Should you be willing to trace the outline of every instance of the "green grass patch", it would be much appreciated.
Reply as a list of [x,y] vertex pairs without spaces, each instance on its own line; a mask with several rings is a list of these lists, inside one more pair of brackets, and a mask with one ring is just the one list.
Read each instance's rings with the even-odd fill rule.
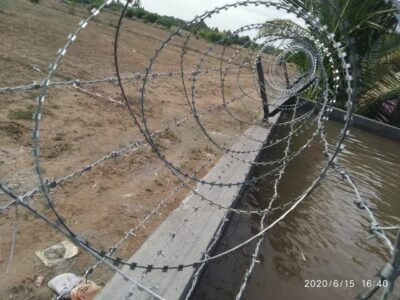
[[9,115],[10,119],[17,120],[31,120],[33,119],[33,115],[35,112],[34,108],[29,107],[25,109],[19,109],[11,111]]
[[71,149],[71,145],[67,143],[60,143],[51,148],[51,149],[44,157],[47,159],[53,159],[58,157]]
[[[27,108],[12,110],[9,114],[9,118],[13,120],[33,120],[33,114],[36,113],[36,109],[37,109],[35,105],[30,105],[26,107]],[[43,107],[42,110],[43,115],[52,115],[51,110],[50,112],[48,108]],[[51,104],[51,108],[57,109],[60,107],[56,104]]]
[[11,123],[0,123],[0,133],[1,133],[12,138],[16,140],[20,140],[23,134],[23,130],[21,126],[19,124],[9,122]]

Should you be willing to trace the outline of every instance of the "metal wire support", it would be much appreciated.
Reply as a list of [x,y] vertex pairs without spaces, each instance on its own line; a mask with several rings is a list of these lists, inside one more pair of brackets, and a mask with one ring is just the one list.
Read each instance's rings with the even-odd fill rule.
[[367,300],[372,298],[377,291],[383,286],[383,292],[380,299],[383,300],[388,300],[393,291],[394,285],[396,280],[400,275],[400,230],[399,228],[396,241],[392,256],[391,261],[386,264],[383,268],[378,275],[379,277],[378,282],[374,284],[370,289],[358,295],[357,299],[363,300]]
[[263,109],[264,114],[263,117],[263,121],[267,122],[268,120],[269,110],[268,105],[268,101],[266,93],[265,84],[264,73],[260,56],[258,56],[256,60],[256,65],[258,77],[258,81],[260,88],[260,92]]

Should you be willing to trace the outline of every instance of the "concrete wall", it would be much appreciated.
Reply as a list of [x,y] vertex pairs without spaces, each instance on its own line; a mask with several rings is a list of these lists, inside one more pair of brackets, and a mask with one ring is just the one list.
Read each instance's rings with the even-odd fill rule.
[[[374,134],[394,140],[400,141],[400,128],[389,125],[361,116],[362,115],[353,114],[352,127],[367,131]],[[344,123],[344,117],[347,112],[341,109],[334,108],[330,115],[330,119],[336,121]],[[311,108],[314,103],[308,102],[301,108],[307,110]]]

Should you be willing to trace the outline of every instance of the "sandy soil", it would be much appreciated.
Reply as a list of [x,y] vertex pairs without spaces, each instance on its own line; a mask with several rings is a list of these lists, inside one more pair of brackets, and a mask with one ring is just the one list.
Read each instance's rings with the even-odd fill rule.
[[[106,250],[120,239],[128,229],[138,224],[165,197],[180,183],[156,156],[147,145],[128,151],[117,158],[106,161],[89,171],[52,190],[51,195],[57,208],[71,228],[98,248]],[[143,138],[125,107],[109,101],[109,97],[121,102],[119,87],[110,83],[83,86],[86,90],[98,93],[101,97],[91,96],[72,87],[51,88],[47,97],[41,125],[41,158],[44,176],[49,179],[62,177],[137,139]],[[81,18],[87,14],[87,10],[79,7],[73,10],[66,4],[50,0],[36,6],[25,0],[7,1],[0,9],[0,86],[13,86],[42,80],[46,74],[46,68],[54,59],[58,48],[62,46]],[[0,217],[0,299],[49,299],[53,293],[45,285],[53,276],[65,272],[81,274],[96,261],[90,255],[81,252],[78,256],[52,268],[46,268],[33,252],[61,242],[65,237],[36,218],[21,206],[18,211],[16,247],[10,269],[6,272],[10,252],[15,208]],[[31,114],[36,109],[34,100],[38,91],[0,94],[0,180],[19,194],[39,185],[33,169],[31,129],[33,125]],[[54,80],[88,79],[103,78],[114,75],[113,56],[113,39],[118,15],[109,12],[100,15],[84,30],[61,63]],[[181,127],[163,133],[156,141],[166,157],[189,174],[204,161],[211,160],[197,176],[202,178],[222,154],[204,136],[192,118]],[[149,127],[152,131],[170,125],[191,113],[183,93],[181,78],[155,78],[148,84],[145,110]],[[169,33],[165,30],[136,21],[126,20],[122,30],[119,55],[122,72],[126,74],[143,72],[152,54]],[[119,248],[117,255],[126,259],[131,255],[188,193],[188,189],[182,189],[173,196],[159,214],[152,217],[149,222]],[[213,138],[229,147],[233,139],[247,128],[232,120],[224,111],[214,110],[202,119]],[[196,105],[200,112],[213,105],[221,104],[219,73],[200,75],[196,85]],[[178,37],[165,49],[157,60],[153,72],[178,71],[183,37]],[[185,59],[185,70],[191,71],[209,46],[205,41],[193,39],[189,44]],[[237,102],[229,106],[235,115],[246,120],[256,119],[259,115],[249,114],[248,110],[256,111],[259,103],[249,101],[245,106]],[[126,85],[128,95],[134,109],[138,110],[140,83],[130,80]],[[50,218],[55,219],[42,196],[38,194],[29,203]],[[101,266],[89,277],[98,284],[105,284],[113,273]],[[228,99],[239,94],[235,76],[228,76],[226,83],[226,95]],[[217,48],[205,61],[201,68],[214,68],[219,66],[218,56],[223,48]],[[242,88],[252,87],[251,73],[243,71]],[[38,288],[32,283],[39,274],[45,277],[44,285]],[[0,206],[11,200],[0,193]],[[228,58],[235,49],[227,49]],[[36,72],[32,66],[37,66],[43,72]]]

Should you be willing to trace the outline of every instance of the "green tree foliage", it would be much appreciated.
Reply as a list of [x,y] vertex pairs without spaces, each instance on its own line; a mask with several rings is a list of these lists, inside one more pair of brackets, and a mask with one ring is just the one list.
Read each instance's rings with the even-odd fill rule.
[[103,1],[101,0],[91,0],[89,6],[90,11],[91,9],[100,7],[103,3]]
[[[92,8],[97,8],[105,2],[102,0],[70,0],[71,2],[87,6],[89,10],[94,9]],[[117,0],[113,1],[106,7],[113,10],[117,10],[122,8],[123,6],[123,4]]]
[[[400,99],[400,34],[395,30],[397,22],[394,15],[395,9],[384,0],[369,1],[361,0],[283,0],[309,12],[320,19],[320,23],[326,25],[329,31],[335,34],[337,40],[341,40],[347,33],[354,42],[352,47],[358,59],[355,66],[359,70],[358,93],[358,112],[366,116],[383,120],[394,125],[400,123],[398,115],[400,100],[393,114],[398,116],[394,118],[386,108],[388,101]],[[346,85],[342,84],[339,92],[338,105],[343,107],[346,100]],[[346,30],[342,26],[341,19],[346,25]],[[340,65],[340,61],[336,57],[336,64]],[[263,33],[267,34],[266,30],[271,30],[266,28]]]
[[154,23],[158,20],[160,16],[159,15],[155,13],[147,12],[143,17],[144,20],[150,23]]
[[135,17],[140,19],[144,17],[144,15],[148,12],[142,8],[129,8],[126,13],[126,17],[131,18]]
[[[247,36],[232,35],[231,31],[226,31],[220,32],[218,28],[209,28],[204,21],[197,22],[188,26],[184,20],[169,16],[161,15],[145,10],[142,6],[141,1],[134,1],[131,7],[128,8],[124,17],[142,19],[144,22],[157,24],[167,29],[171,29],[172,27],[181,28],[194,34],[197,38],[200,37],[209,42],[215,43],[219,43],[223,45],[230,45],[234,44],[246,47],[255,47],[255,43]],[[103,0],[71,0],[72,2],[85,5],[90,9],[99,7],[103,2]],[[115,0],[106,7],[112,10],[120,10],[125,5],[118,0]],[[40,0],[32,0],[36,2]]]
[[188,26],[185,21],[178,18],[162,15],[164,16],[158,15],[160,14],[150,12],[140,7],[132,7],[127,10],[126,15],[127,18],[136,18],[144,20],[145,22],[157,24],[167,29],[174,27],[181,28],[185,30],[189,31],[195,35],[196,37],[200,37],[209,42],[215,43],[219,43],[223,45],[229,45],[234,44],[241,45],[247,47],[255,46],[254,44],[248,36],[244,36],[232,35],[231,31],[226,31],[220,32],[218,28],[209,28],[204,21],[197,22]]
[[110,2],[112,3],[108,5],[107,8],[109,8],[114,11],[117,11],[123,8],[124,5],[121,2],[117,1],[112,1],[114,2]]

